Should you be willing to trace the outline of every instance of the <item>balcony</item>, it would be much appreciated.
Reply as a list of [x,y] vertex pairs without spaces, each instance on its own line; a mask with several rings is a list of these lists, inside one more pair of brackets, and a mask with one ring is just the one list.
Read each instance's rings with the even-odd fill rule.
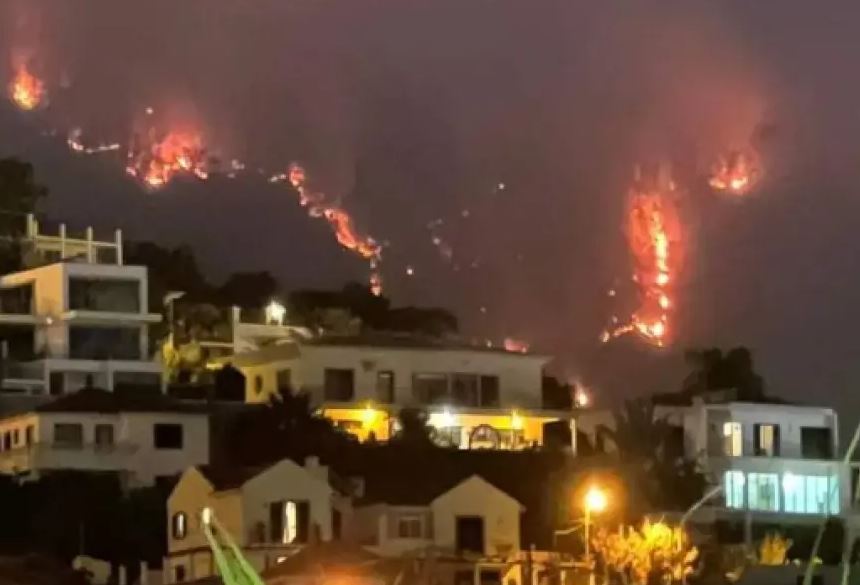
[[0,473],[19,474],[49,470],[106,471],[121,471],[130,468],[130,458],[136,453],[138,446],[131,444],[122,443],[111,445],[79,444],[36,444],[0,452]]

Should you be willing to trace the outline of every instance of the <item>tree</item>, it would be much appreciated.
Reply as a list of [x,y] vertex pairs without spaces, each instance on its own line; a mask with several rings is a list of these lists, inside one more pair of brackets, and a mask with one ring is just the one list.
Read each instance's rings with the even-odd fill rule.
[[415,408],[404,408],[399,412],[400,430],[391,438],[391,444],[394,445],[412,448],[429,448],[437,446],[433,440],[433,433],[434,429],[429,425],[426,411]]
[[614,412],[614,429],[601,425],[597,430],[599,442],[608,438],[615,446],[618,457],[627,473],[630,486],[635,488],[632,492],[643,497],[648,507],[664,510],[685,510],[703,495],[707,483],[696,461],[683,457],[683,445],[677,445],[676,428],[664,418],[657,418],[652,400],[647,399],[626,400],[623,408]]
[[230,275],[217,291],[218,296],[223,304],[245,307],[263,307],[275,296],[279,288],[277,280],[267,271],[259,272],[241,272]]
[[19,239],[26,229],[23,215],[34,212],[38,201],[47,195],[47,189],[36,181],[34,168],[31,164],[14,158],[1,158],[0,163],[0,270],[4,274],[21,268],[21,252]]
[[687,351],[686,360],[693,368],[691,373],[686,378],[682,387],[682,395],[693,396],[716,390],[736,390],[738,400],[760,401],[765,399],[764,382],[762,377],[755,372],[752,355],[747,347],[736,347],[724,354],[719,348]]

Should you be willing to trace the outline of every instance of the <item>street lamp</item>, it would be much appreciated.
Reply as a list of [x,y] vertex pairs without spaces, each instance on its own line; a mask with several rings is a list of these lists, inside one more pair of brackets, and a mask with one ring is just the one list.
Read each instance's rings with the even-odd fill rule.
[[598,487],[592,485],[585,494],[584,503],[585,516],[584,521],[585,555],[586,562],[589,564],[589,582],[591,585],[594,581],[594,575],[593,568],[591,564],[590,545],[590,537],[591,517],[592,513],[600,513],[606,509],[608,502],[606,493]]

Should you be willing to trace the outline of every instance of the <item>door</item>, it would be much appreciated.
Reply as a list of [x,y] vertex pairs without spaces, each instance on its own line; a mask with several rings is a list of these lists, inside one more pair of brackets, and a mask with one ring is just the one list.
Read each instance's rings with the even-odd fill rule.
[[458,516],[456,519],[456,549],[458,553],[470,552],[484,555],[484,521],[483,517],[477,516]]

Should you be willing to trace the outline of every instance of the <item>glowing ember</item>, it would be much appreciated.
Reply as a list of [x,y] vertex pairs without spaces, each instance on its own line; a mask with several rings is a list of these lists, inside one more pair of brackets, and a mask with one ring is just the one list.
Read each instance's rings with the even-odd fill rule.
[[708,184],[717,191],[739,196],[749,193],[760,177],[761,171],[760,165],[756,157],[750,152],[735,151],[726,156],[721,156],[711,169],[711,176]]
[[633,280],[638,287],[639,306],[626,323],[604,332],[602,338],[604,342],[629,332],[634,332],[655,345],[662,346],[666,343],[670,333],[669,325],[671,312],[674,306],[674,290],[681,264],[682,248],[680,224],[674,198],[675,187],[667,173],[661,172],[656,182],[643,180],[638,175],[628,198],[628,212],[626,233],[634,268]]
[[80,128],[76,128],[69,132],[66,142],[69,148],[76,153],[87,154],[96,154],[106,152],[117,151],[121,147],[119,143],[103,143],[92,146],[85,145],[82,141],[82,132]]
[[13,79],[9,85],[10,98],[20,110],[30,111],[35,109],[42,105],[46,97],[46,93],[44,83],[30,72],[25,64],[20,64]]
[[325,219],[332,229],[339,244],[345,248],[357,254],[368,261],[371,272],[369,280],[369,286],[374,295],[382,294],[382,278],[378,268],[381,260],[381,245],[371,236],[360,234],[355,226],[352,216],[345,210],[339,206],[326,203],[323,194],[311,192],[306,186],[307,174],[304,168],[296,163],[292,163],[286,173],[270,176],[269,181],[273,183],[288,181],[298,192],[301,206],[308,207],[308,214],[312,217],[321,217]]
[[159,189],[171,181],[177,175],[193,175],[201,179],[208,179],[206,151],[200,136],[193,132],[172,131],[159,141],[150,137],[149,143],[138,149],[132,148],[129,153],[127,173],[141,180],[149,189]]
[[506,337],[503,342],[503,346],[505,351],[517,353],[527,353],[529,349],[529,344],[524,341],[510,337]]

